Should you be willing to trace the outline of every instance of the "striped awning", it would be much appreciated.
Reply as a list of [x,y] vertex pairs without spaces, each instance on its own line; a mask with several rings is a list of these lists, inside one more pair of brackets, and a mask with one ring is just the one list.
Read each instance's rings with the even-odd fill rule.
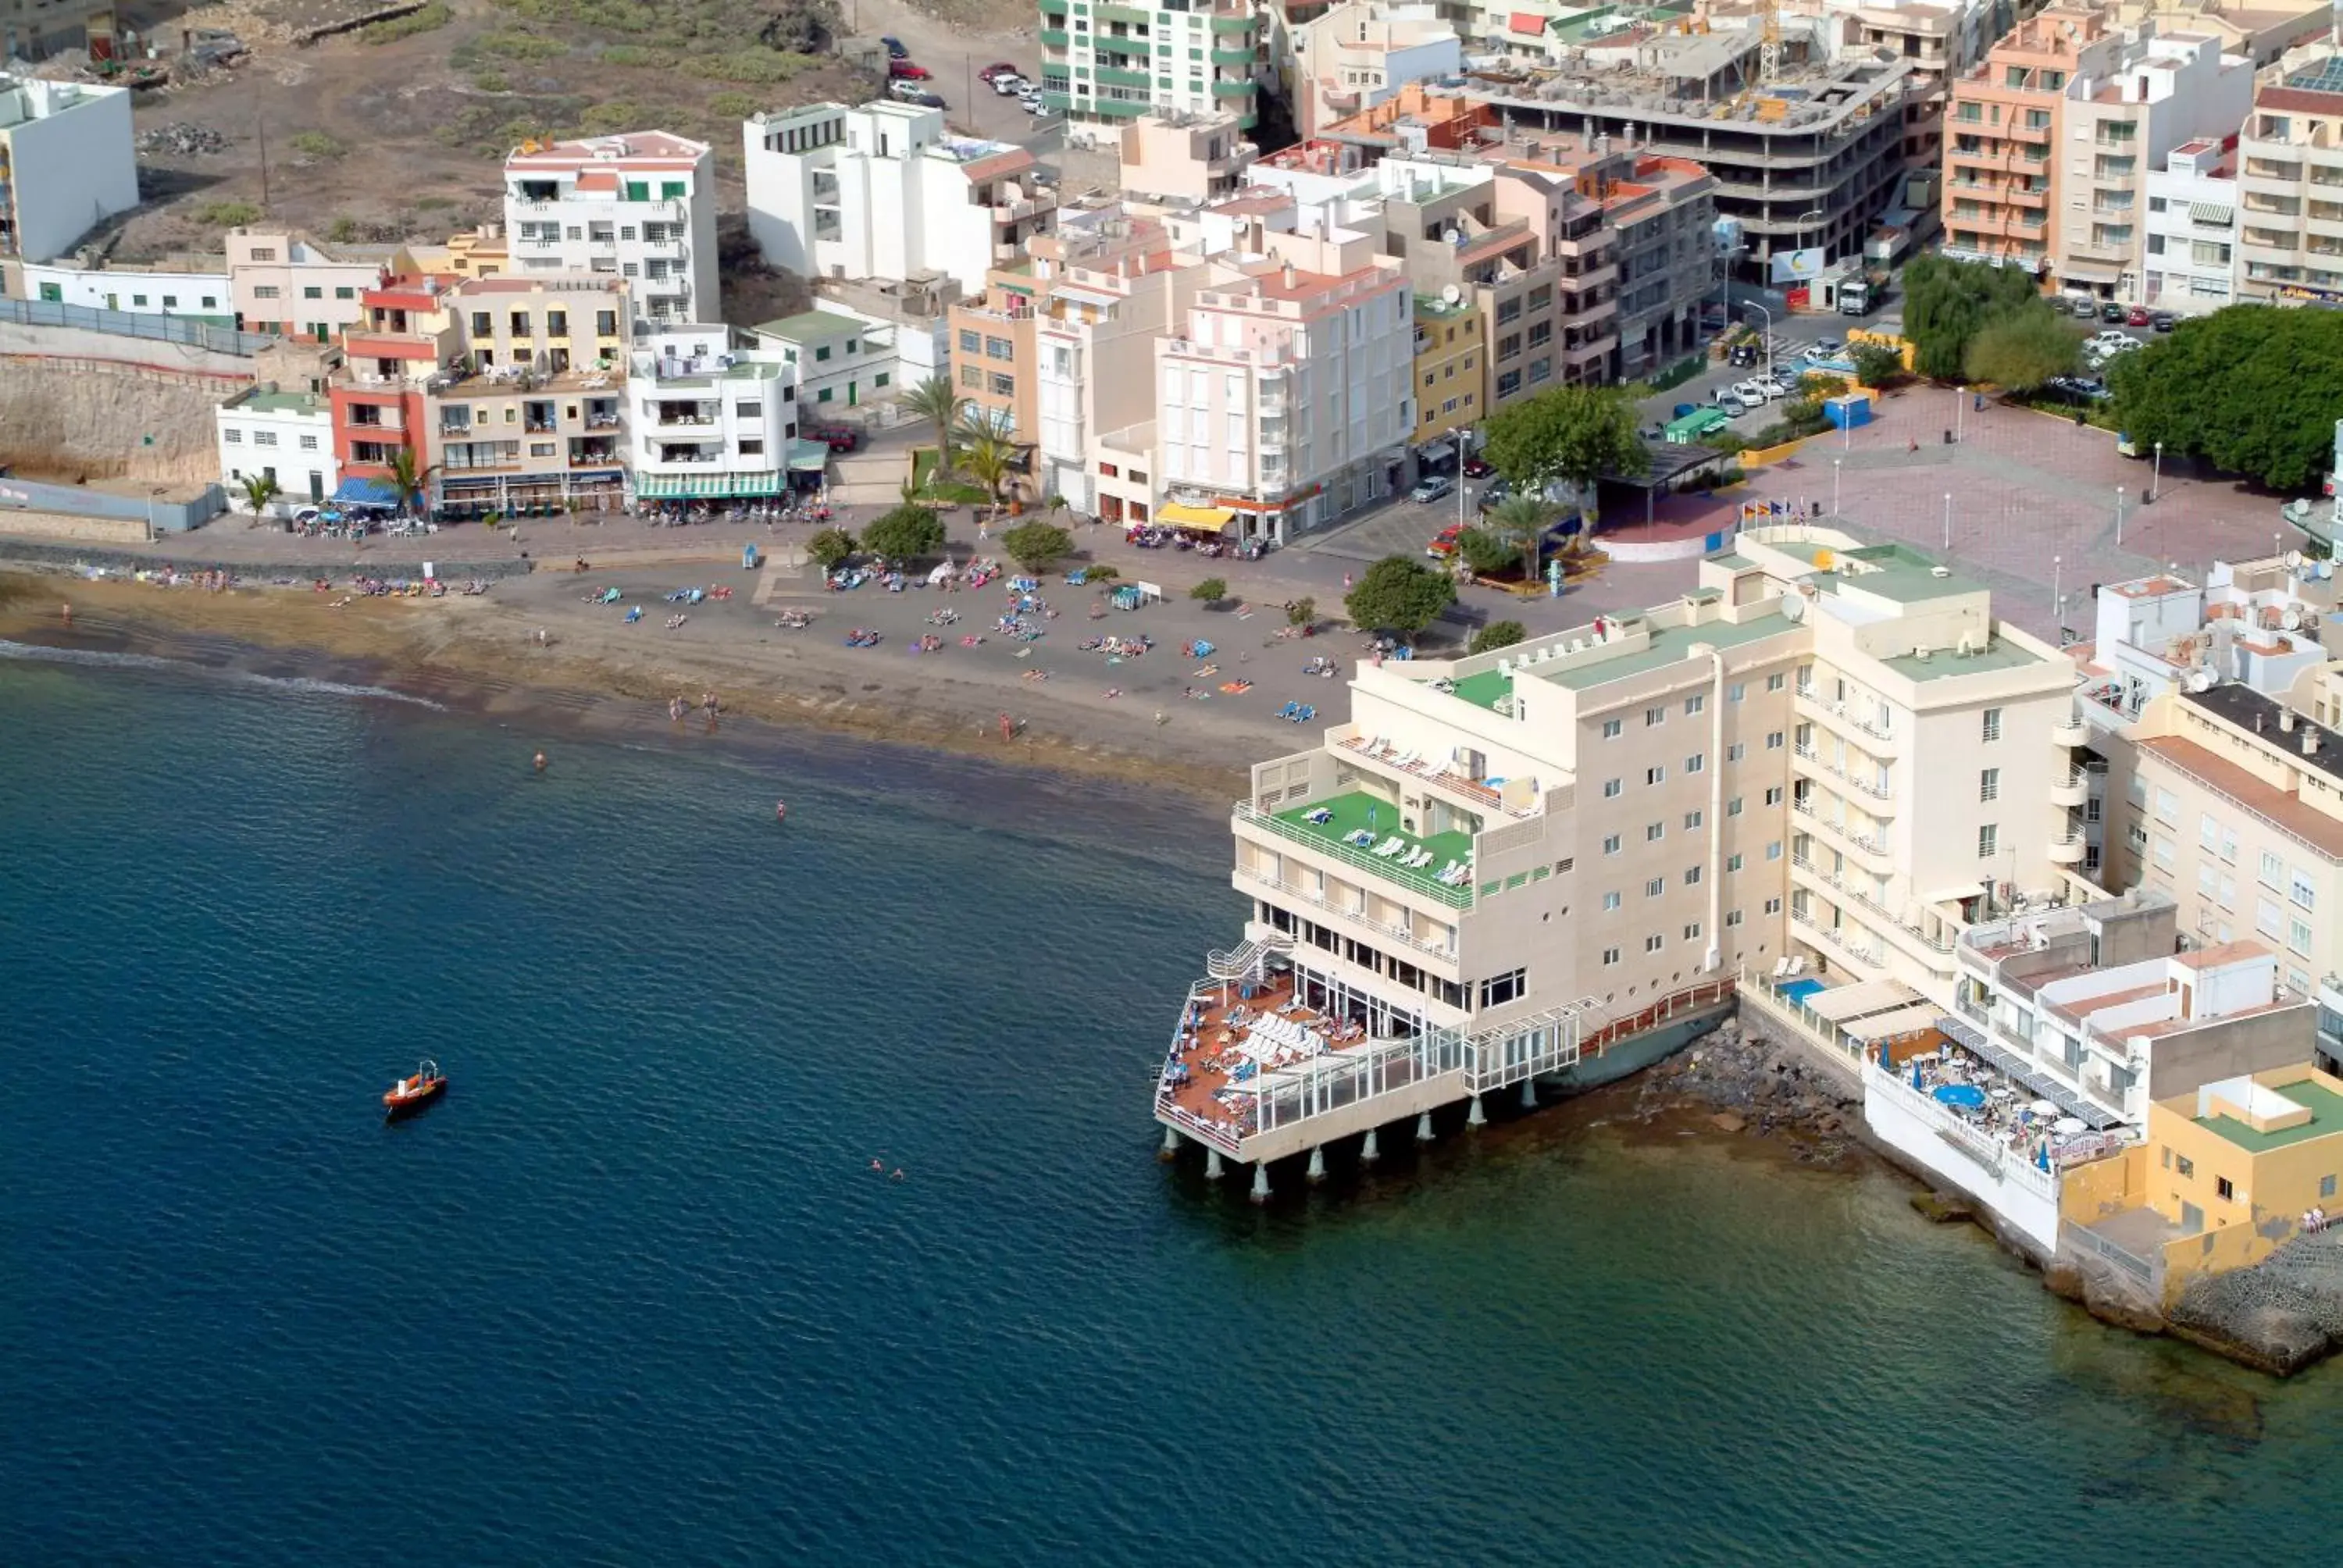
[[693,475],[639,475],[636,494],[641,499],[717,499],[779,495],[784,487],[781,476],[777,472],[722,473]]
[[2191,220],[2197,224],[2226,227],[2234,222],[2234,208],[2230,205],[2212,202],[2192,202],[2189,208]]

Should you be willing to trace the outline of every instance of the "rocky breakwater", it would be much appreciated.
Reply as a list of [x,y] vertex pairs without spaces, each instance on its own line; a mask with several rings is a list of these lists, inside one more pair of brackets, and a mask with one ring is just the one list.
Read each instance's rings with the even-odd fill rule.
[[1860,1093],[1850,1080],[1815,1061],[1799,1048],[1753,1031],[1740,1018],[1731,1018],[1688,1050],[1654,1067],[1637,1080],[1633,1115],[1645,1122],[1694,1114],[1719,1131],[1782,1140],[1791,1158],[1803,1164],[1833,1167],[1843,1161],[1856,1143],[1861,1120]]
[[2192,1282],[2168,1312],[2167,1328],[2175,1336],[2278,1377],[2288,1375],[2343,1349],[2343,1231],[2329,1230],[2295,1239],[2258,1264]]

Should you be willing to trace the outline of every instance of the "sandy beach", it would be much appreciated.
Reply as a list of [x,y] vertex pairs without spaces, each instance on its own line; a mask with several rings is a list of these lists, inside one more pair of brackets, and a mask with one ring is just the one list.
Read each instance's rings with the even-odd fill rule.
[[[639,706],[644,725],[668,726],[669,699],[717,693],[727,718],[790,724],[1071,772],[1141,781],[1221,803],[1242,792],[1252,762],[1305,746],[1348,709],[1342,680],[1302,675],[1308,658],[1358,657],[1355,633],[1284,639],[1279,606],[1212,610],[1182,600],[1092,616],[1099,591],[1051,580],[1041,592],[1051,611],[1025,618],[1044,635],[1021,643],[992,629],[1009,607],[1003,588],[824,591],[815,573],[775,568],[777,579],[703,559],[589,571],[548,570],[498,580],[485,594],[427,598],[352,597],[345,568],[329,588],[243,586],[224,591],[11,565],[0,572],[0,638],[201,658],[224,657],[223,643],[367,669],[379,683],[486,708],[534,694],[578,693]],[[1104,637],[1154,639],[1150,652],[1117,660],[1080,642]],[[669,603],[667,594],[689,587],[731,592],[689,606]],[[1307,727],[1273,717],[1290,700],[1322,709]],[[1204,659],[1182,657],[1182,647],[1202,636],[1218,645]],[[848,647],[851,628],[879,631],[875,647]],[[936,652],[911,651],[923,634],[941,642]],[[1004,744],[999,720],[1005,712],[1018,731]],[[1241,679],[1255,683],[1242,694],[1219,689]]]

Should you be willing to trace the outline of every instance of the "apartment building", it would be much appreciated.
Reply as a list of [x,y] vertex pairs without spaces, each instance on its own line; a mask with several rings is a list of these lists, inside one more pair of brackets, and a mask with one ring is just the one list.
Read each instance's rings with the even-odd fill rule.
[[659,131],[569,140],[525,142],[505,160],[504,208],[512,269],[521,274],[592,273],[618,279],[626,285],[637,332],[659,324],[720,319],[716,231],[715,159],[709,145]]
[[1065,116],[1076,136],[1111,134],[1123,123],[1154,110],[1234,114],[1241,130],[1252,131],[1259,120],[1258,85],[1268,24],[1245,0],[1180,0],[1177,4],[1131,5],[1091,0],[1039,0],[1042,92],[1049,111]]
[[1463,65],[1463,44],[1454,26],[1433,3],[1391,4],[1384,0],[1349,0],[1325,8],[1306,22],[1288,19],[1283,36],[1291,65],[1290,94],[1296,131],[1304,137],[1315,136],[1322,126],[1382,104],[1408,84],[1458,75]]
[[230,228],[224,239],[230,303],[238,329],[327,342],[365,317],[360,296],[379,283],[388,269],[380,259],[320,245],[288,229]]
[[2056,6],[2026,21],[1990,50],[1984,66],[1955,84],[1948,116],[1945,219],[1948,252],[2018,265],[2075,293],[2104,298],[2139,298],[2145,291],[2147,176],[2165,165],[2173,149],[2201,137],[2225,137],[2243,117],[2253,89],[2250,61],[2221,53],[2219,39],[2197,34],[2157,37],[2116,32],[2097,10]]
[[1618,235],[1617,332],[1620,343],[1613,372],[1620,379],[1635,379],[1664,369],[1701,345],[1701,302],[1715,290],[1715,180],[1705,167],[1688,159],[1629,153],[1624,175],[1604,176],[1599,194],[1609,223]]
[[1289,541],[1399,488],[1416,415],[1413,387],[1413,296],[1401,267],[1372,254],[1364,235],[1322,239],[1278,235],[1281,252],[1300,258],[1239,266],[1208,262],[1213,274],[1196,294],[1181,333],[1155,344],[1157,502],[1181,506],[1247,540]]
[[[1993,0],[1781,0],[1779,14],[1785,35],[1803,25],[1807,32],[1807,48],[1814,57],[1836,61],[1883,52],[1912,63],[1911,88],[1905,108],[1904,163],[1910,170],[1935,172],[1941,159],[1944,114],[1951,81],[1972,68],[2011,19],[2012,7]],[[1715,17],[1724,7],[1711,5],[1707,14]],[[1734,7],[1754,17],[1755,7]]]
[[962,296],[960,283],[949,276],[931,272],[916,274],[903,279],[825,280],[816,286],[817,304],[823,312],[846,317],[865,325],[864,342],[891,357],[890,386],[906,389],[935,376],[950,376],[951,356],[949,312]]
[[1473,425],[1484,413],[1487,367],[1480,311],[1457,290],[1455,298],[1418,294],[1413,300],[1416,422],[1409,438],[1420,460],[1439,469],[1452,463],[1457,454],[1452,433]]
[[27,262],[19,267],[23,297],[130,314],[194,318],[224,327],[238,325],[228,305],[232,295],[231,276],[219,256],[186,256],[153,264],[115,264],[101,258],[43,264]]
[[67,254],[104,219],[136,207],[140,201],[133,142],[131,90],[121,87],[0,73],[0,256],[43,263]]
[[624,499],[627,454],[624,416],[630,325],[627,285],[619,278],[582,273],[558,276],[503,276],[464,280],[450,290],[451,307],[462,337],[457,361],[426,382],[424,410],[434,460],[430,487],[437,507],[452,515],[543,515],[557,511],[613,508]]
[[799,483],[818,484],[829,460],[826,446],[799,439],[795,368],[778,351],[732,348],[728,328],[713,324],[667,328],[642,340],[634,353],[628,386],[628,446],[637,497],[646,502],[750,499],[785,494]]
[[818,279],[904,278],[930,272],[949,275],[971,292],[981,288],[990,267],[1015,259],[1027,241],[1053,226],[1058,198],[1031,153],[1014,145],[955,135],[947,128],[942,111],[882,100],[853,108],[831,102],[750,117],[742,126],[749,229],[768,264]]
[[1260,156],[1260,148],[1245,137],[1233,113],[1195,115],[1155,111],[1131,122],[1120,131],[1121,186],[1131,200],[1165,204],[1206,204],[1232,196],[1247,183],[1250,169]]
[[277,391],[272,387],[254,386],[223,401],[214,412],[220,467],[232,509],[251,510],[242,487],[247,478],[264,477],[275,483],[283,504],[322,502],[339,484],[330,399],[309,391]]
[[1035,284],[1027,271],[995,272],[983,296],[951,307],[948,325],[951,338],[950,375],[957,392],[970,403],[969,420],[1029,442],[1038,439],[1040,389],[1036,349],[1039,316],[1035,308]]
[[2343,299],[2343,55],[2328,57],[2258,88],[2236,148],[2239,188],[2236,297],[2241,302],[2303,301],[2330,304]]
[[2148,305],[2185,314],[2204,314],[2234,302],[2237,297],[2239,190],[2235,138],[2196,137],[2169,151],[2163,167],[2147,176],[2141,300]]
[[759,325],[750,330],[759,347],[775,350],[792,369],[806,419],[815,423],[866,403],[896,397],[898,367],[892,332],[850,316],[820,308]]
[[389,477],[393,460],[402,452],[418,477],[434,462],[425,406],[430,382],[463,361],[464,329],[454,294],[456,280],[436,276],[404,274],[387,277],[360,294],[362,318],[342,333],[344,360],[328,379],[337,464],[346,479],[378,481]]
[[[2142,885],[2174,897],[2191,939],[2209,945],[2258,938],[2280,953],[2286,988],[2307,997],[2319,977],[2343,972],[2343,733],[2298,710],[2295,702],[2235,683],[2157,698],[2144,709],[2134,734],[2137,768],[2119,810],[2126,836],[2142,864]],[[2332,714],[2334,678],[2321,672],[2315,679]]]

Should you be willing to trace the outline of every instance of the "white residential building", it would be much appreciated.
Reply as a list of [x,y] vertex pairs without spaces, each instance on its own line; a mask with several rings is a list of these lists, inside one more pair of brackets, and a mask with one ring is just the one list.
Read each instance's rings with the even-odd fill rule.
[[753,498],[786,492],[792,471],[821,473],[828,448],[799,441],[796,369],[779,351],[730,348],[729,329],[719,324],[658,329],[637,346],[628,386],[630,448],[637,498],[644,500]]
[[219,258],[202,258],[212,266],[154,266],[26,263],[21,267],[23,297],[32,299],[132,314],[201,318],[220,326],[235,326],[230,273],[216,265]]
[[709,146],[662,131],[524,144],[508,156],[505,167],[505,212],[512,268],[515,273],[597,273],[626,279],[638,332],[660,325],[720,319],[716,227],[715,161]]
[[339,482],[330,399],[323,394],[252,387],[239,393],[216,408],[216,429],[220,468],[231,508],[240,511],[251,510],[242,487],[246,478],[264,476],[275,481],[280,494],[279,508],[306,502],[319,502],[334,493]]
[[132,127],[131,91],[127,88],[0,74],[0,256],[41,263],[67,254],[96,224],[139,203]]
[[2189,314],[2211,312],[2236,300],[2237,217],[2239,193],[2234,148],[2217,137],[2197,137],[2171,150],[2163,167],[2147,174],[2141,298],[2152,307]]
[[818,424],[839,417],[848,410],[898,396],[901,388],[893,327],[874,327],[860,318],[817,308],[794,317],[760,324],[750,330],[760,347],[776,351],[793,370],[805,420]]
[[1455,28],[1433,3],[1380,4],[1373,0],[1351,0],[1332,6],[1308,22],[1289,23],[1286,32],[1292,55],[1296,129],[1303,138],[1317,135],[1331,122],[1367,110],[1390,98],[1409,83],[1457,75],[1463,67],[1463,45]]
[[833,102],[755,116],[743,124],[747,203],[750,231],[768,264],[811,278],[903,280],[927,272],[946,273],[970,292],[980,291],[989,268],[1017,258],[1025,241],[1052,226],[1058,200],[1031,153],[1015,145],[953,135],[939,110],[880,100],[853,109]]

